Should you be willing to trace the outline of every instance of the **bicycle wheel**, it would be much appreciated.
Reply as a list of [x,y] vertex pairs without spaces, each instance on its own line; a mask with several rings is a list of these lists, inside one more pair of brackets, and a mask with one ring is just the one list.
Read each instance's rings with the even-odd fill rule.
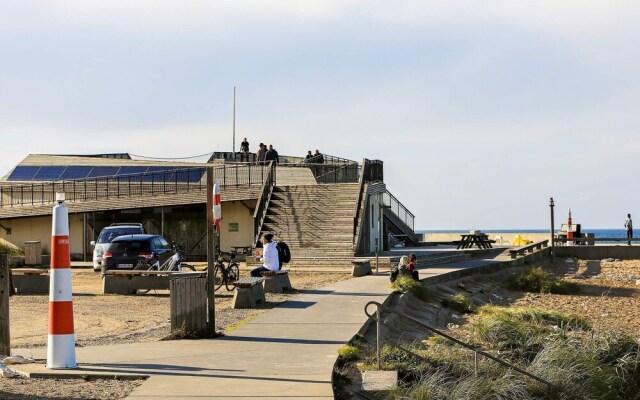
[[227,276],[225,281],[225,285],[227,290],[230,291],[234,290],[235,286],[234,288],[233,282],[237,281],[239,278],[239,268],[238,264],[234,263],[233,263],[228,266],[227,272]]
[[191,265],[182,263],[181,265],[180,263],[179,270],[182,272],[192,272],[196,271],[195,267]]
[[224,274],[222,268],[224,268],[224,266],[218,265],[216,265],[214,271],[214,286],[215,290],[221,289],[220,288],[224,282]]

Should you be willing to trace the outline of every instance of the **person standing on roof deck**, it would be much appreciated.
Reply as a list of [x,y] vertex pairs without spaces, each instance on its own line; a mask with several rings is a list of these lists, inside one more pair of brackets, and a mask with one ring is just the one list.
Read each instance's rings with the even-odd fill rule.
[[274,161],[274,164],[279,164],[279,157],[278,153],[273,147],[270,143],[269,148],[269,149],[266,154],[265,160],[268,164],[269,161]]
[[249,141],[248,143],[246,136],[240,146],[241,156],[241,161],[249,161]]
[[322,153],[321,154],[317,148],[313,157],[313,162],[319,164],[323,164],[324,162],[324,157]]
[[313,155],[311,150],[309,150],[307,155],[305,157],[304,162],[307,163],[312,162],[312,160],[309,160],[313,158]]
[[631,240],[633,237],[633,228],[631,216],[632,215],[628,214],[624,224],[625,230],[626,228],[626,233],[628,241],[628,245],[631,245]]
[[276,247],[276,243],[272,241],[274,235],[270,233],[267,233],[262,236],[263,250],[262,258],[260,260],[264,264],[256,268],[251,271],[251,277],[260,277],[262,272],[267,271],[278,271],[280,267],[278,252]]
[[265,161],[266,151],[266,146],[262,143],[259,144],[259,148],[256,152],[256,161],[259,163],[261,163]]

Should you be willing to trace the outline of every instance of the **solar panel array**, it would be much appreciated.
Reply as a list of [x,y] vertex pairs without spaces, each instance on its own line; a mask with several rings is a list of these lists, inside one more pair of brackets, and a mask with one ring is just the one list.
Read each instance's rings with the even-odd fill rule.
[[205,172],[205,168],[157,166],[156,167],[136,166],[98,166],[94,167],[88,166],[17,166],[9,176],[7,181],[50,181],[71,180],[113,177],[122,177],[126,175],[137,174],[129,178],[133,181],[142,182],[165,181],[190,182],[197,182],[201,180]]

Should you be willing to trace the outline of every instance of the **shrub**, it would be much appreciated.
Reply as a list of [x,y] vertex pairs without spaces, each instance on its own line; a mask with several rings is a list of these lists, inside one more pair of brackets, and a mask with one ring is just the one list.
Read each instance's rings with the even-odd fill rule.
[[415,281],[412,277],[405,275],[400,274],[392,284],[392,288],[397,291],[403,293],[411,293],[415,297],[419,299],[424,301],[428,301],[428,292],[424,284],[419,281]]
[[353,346],[347,345],[343,345],[338,351],[339,356],[340,356],[346,360],[356,360],[360,358],[360,352],[358,348]]
[[5,252],[10,256],[17,256],[24,255],[24,251],[19,247],[13,244],[12,243],[0,238],[0,252]]
[[470,313],[474,312],[471,296],[467,293],[461,292],[456,294],[442,300],[442,305],[452,310],[462,313]]
[[567,282],[545,271],[540,267],[536,267],[529,270],[521,272],[509,278],[505,281],[505,285],[508,289],[522,291],[538,293],[567,294],[578,293],[580,289],[579,285],[573,282]]

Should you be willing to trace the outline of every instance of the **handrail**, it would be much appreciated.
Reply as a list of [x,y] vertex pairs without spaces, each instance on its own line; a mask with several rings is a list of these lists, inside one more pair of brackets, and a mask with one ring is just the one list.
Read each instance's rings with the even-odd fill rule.
[[[67,201],[84,201],[115,198],[145,196],[159,194],[173,194],[206,191],[206,185],[202,183],[206,167],[187,167],[140,173],[71,180],[14,185],[0,185],[0,208],[7,207],[30,205],[43,205],[55,202],[55,193],[59,191],[66,192]],[[249,163],[245,164],[223,165],[213,167],[215,178],[223,186],[234,186],[263,184],[265,166]]]
[[362,205],[363,199],[363,194],[365,183],[364,177],[368,167],[368,160],[363,158],[362,165],[359,177],[359,181],[358,200],[355,207],[354,214],[353,239],[354,245],[357,245],[357,236],[356,238],[359,222],[360,214],[360,210]]
[[[388,208],[403,222],[410,227],[413,232],[414,228],[414,222],[415,216],[394,196],[387,190],[383,195],[383,204],[390,207]],[[386,202],[385,196],[389,196],[389,203]]]
[[265,177],[260,196],[257,202],[253,217],[254,221],[254,244],[258,243],[261,230],[267,211],[270,200],[275,186],[276,178],[276,170],[274,161],[270,161],[266,178]]
[[[370,301],[365,306],[365,313],[370,319],[375,315],[369,313],[368,309],[370,305],[376,305],[376,311],[375,316],[377,324],[377,345],[378,369],[380,369],[380,338],[381,310],[395,314],[402,318],[412,322],[433,333],[443,337],[472,351],[477,355],[481,355],[515,371],[520,373],[548,386],[553,389],[560,390],[558,386],[514,365],[481,350],[479,350],[473,346],[459,340],[425,324],[407,315],[387,307],[380,303],[375,301]],[[476,359],[476,375],[477,373],[477,357]],[[400,347],[403,350],[408,351]]]
[[[317,183],[356,183],[358,179],[360,167],[357,163],[352,164],[312,164],[312,169],[316,169],[315,179]],[[322,174],[316,174],[322,168]],[[330,171],[325,172],[326,168]]]

